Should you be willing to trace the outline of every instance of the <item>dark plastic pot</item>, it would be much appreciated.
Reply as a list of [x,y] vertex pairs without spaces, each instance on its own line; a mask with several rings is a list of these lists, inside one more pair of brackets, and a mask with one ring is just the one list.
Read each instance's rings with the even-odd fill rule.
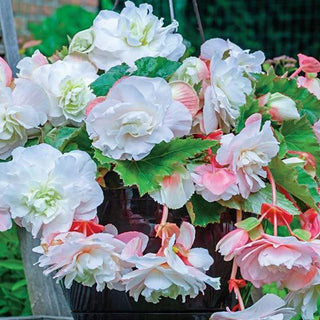
[[[204,228],[198,228],[194,247],[206,247],[215,261],[208,274],[214,277],[221,277],[221,290],[216,291],[210,287],[206,289],[205,294],[192,299],[187,299],[184,304],[180,298],[175,300],[164,297],[158,304],[147,303],[142,296],[136,303],[127,293],[106,289],[102,292],[97,292],[95,288],[86,287],[74,282],[71,288],[64,291],[71,308],[74,319],[79,320],[145,320],[168,319],[181,320],[207,320],[213,312],[224,309],[226,305],[230,305],[231,298],[228,292],[227,283],[231,270],[231,264],[224,261],[220,255],[215,252],[216,243],[232,228],[232,221],[225,217],[223,222],[219,224],[212,224]],[[162,207],[148,196],[139,197],[138,189],[132,188],[124,188],[115,174],[109,173],[106,179],[107,187],[104,191],[105,201],[99,208],[99,215],[100,223],[105,225],[112,222],[120,232],[131,231],[139,231],[148,235],[150,239],[146,252],[157,252],[160,246],[160,239],[155,238],[154,226],[161,221]],[[189,220],[188,215],[185,209],[170,211],[168,221],[179,223]]]

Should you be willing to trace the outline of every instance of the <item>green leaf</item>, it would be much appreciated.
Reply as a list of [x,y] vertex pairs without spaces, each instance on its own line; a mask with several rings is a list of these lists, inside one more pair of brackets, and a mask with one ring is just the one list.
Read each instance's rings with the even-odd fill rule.
[[250,231],[255,228],[259,226],[260,225],[260,221],[256,218],[254,217],[250,217],[248,218],[243,220],[237,223],[236,224],[237,227],[243,229],[247,231]]
[[303,241],[306,241],[310,240],[311,236],[311,233],[309,231],[301,229],[295,229],[294,231],[293,229],[293,234],[299,239]]
[[204,150],[214,146],[219,142],[213,141],[188,138],[190,139],[182,139],[178,138],[168,143],[163,142],[155,146],[148,156],[139,161],[131,161],[127,160],[123,161],[118,161],[114,170],[119,173],[124,182],[125,185],[137,185],[141,196],[148,192],[156,191],[160,188],[158,180],[167,175],[171,175],[175,170],[174,164],[185,164],[187,159]]
[[40,139],[38,136],[37,138],[29,139],[24,146],[24,147],[28,147],[33,146],[39,144],[40,140]]
[[94,159],[99,163],[97,164],[101,167],[107,168],[109,171],[111,168],[111,164],[115,164],[116,162],[115,160],[108,157],[104,156],[100,150],[96,149],[94,151]]
[[256,78],[257,81],[255,87],[255,93],[258,95],[263,95],[268,93],[272,91],[274,85],[273,82],[276,76],[272,67],[271,69],[269,69],[267,74],[263,73],[255,74],[252,75]]
[[161,57],[146,57],[136,60],[135,62],[136,67],[137,65],[137,70],[131,74],[136,76],[155,77],[159,77],[166,78],[170,76],[178,69],[181,64],[179,62],[168,60],[167,58]]
[[[314,133],[310,123],[306,118],[306,115],[299,120],[285,121],[281,127],[280,131],[284,138],[285,143],[288,150],[293,150],[297,151],[308,152],[312,154],[315,158],[316,162],[317,175],[320,176],[320,146]],[[320,108],[320,104],[318,107]]]
[[[277,157],[272,159],[271,164],[270,162],[269,167],[277,184],[282,187],[291,194],[316,210],[318,210],[317,204],[320,200],[319,195],[315,191],[317,188],[317,184],[302,168],[298,167],[289,167],[284,163]],[[312,189],[316,189],[312,191]]]
[[[257,214],[260,214],[261,208],[262,203],[272,203],[272,193],[270,184],[267,183],[265,188],[261,189],[257,192],[252,194],[246,199],[242,199],[242,201],[240,197],[234,197],[228,201],[224,201],[220,200],[219,203],[224,206],[235,209]],[[284,195],[278,192],[277,193],[277,205],[291,213],[293,215],[299,215],[300,211],[287,199],[286,199]]]
[[240,114],[239,118],[238,116],[238,121],[236,131],[236,133],[238,133],[245,127],[245,123],[248,117],[255,113],[259,112],[259,105],[258,100],[254,100],[253,98],[248,96],[247,99],[246,104],[242,106],[239,108]]
[[18,281],[12,286],[12,291],[15,291],[27,285],[27,283],[26,279],[22,279]]
[[224,211],[224,207],[222,207],[219,203],[215,202],[208,202],[204,200],[202,196],[195,193],[187,204],[187,209],[191,219],[192,224],[203,227],[207,226],[210,223],[220,222],[220,214]]
[[116,66],[112,67],[109,71],[102,75],[93,82],[92,82],[90,86],[96,96],[106,96],[111,87],[113,86],[115,82],[122,78],[124,76],[128,75],[129,73],[128,71],[129,67],[127,64],[123,63],[123,64]]
[[13,270],[21,270],[25,269],[23,267],[22,261],[13,259],[9,260],[9,259],[7,260],[0,260],[0,267],[2,267]]

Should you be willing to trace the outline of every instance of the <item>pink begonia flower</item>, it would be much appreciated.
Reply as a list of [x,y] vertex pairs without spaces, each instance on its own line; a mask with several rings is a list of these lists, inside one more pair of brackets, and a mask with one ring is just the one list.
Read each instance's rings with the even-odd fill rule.
[[229,165],[229,169],[236,175],[238,185],[241,196],[247,199],[251,192],[256,192],[265,186],[264,181],[260,178],[266,178],[266,173],[263,167],[268,165],[272,158],[276,156],[279,150],[278,142],[274,136],[271,127],[270,121],[266,121],[261,131],[260,132],[261,120],[261,114],[254,114],[248,118],[245,124],[245,128],[236,136],[232,134],[224,135],[221,140],[221,146],[218,150],[216,159],[219,164],[224,166]]
[[0,84],[4,85],[5,86],[10,86],[10,85],[12,81],[12,71],[8,64],[7,63],[4,59],[0,57]]
[[73,220],[91,220],[96,216],[97,208],[103,201],[103,192],[96,180],[96,174],[97,168],[94,162],[86,152],[77,150],[62,154],[59,150],[47,144],[42,143],[28,148],[19,147],[12,152],[13,160],[6,163],[0,163],[1,180],[0,189],[0,208],[8,208],[13,219],[19,219],[21,225],[31,232],[35,238],[40,231],[43,237],[49,237],[52,233],[68,231],[72,225]]
[[64,279],[65,288],[70,288],[73,281],[78,282],[85,286],[92,286],[97,283],[97,291],[102,291],[106,286],[110,289],[116,288],[121,291],[122,287],[120,284],[121,275],[124,270],[120,256],[121,252],[125,246],[125,243],[115,238],[112,234],[106,233],[98,233],[87,237],[83,234],[78,232],[70,232],[60,234],[54,238],[51,245],[47,246],[40,246],[33,249],[33,251],[42,254],[38,262],[40,267],[47,267],[43,274],[47,275],[52,272],[57,271],[53,278],[59,280]]
[[206,289],[206,283],[216,289],[220,289],[220,283],[218,278],[213,278],[208,276],[203,272],[209,269],[213,261],[206,249],[198,248],[191,249],[194,240],[195,230],[191,224],[185,222],[181,225],[179,234],[176,241],[176,235],[174,234],[161,252],[161,255],[150,253],[138,258],[134,257],[128,259],[129,262],[134,263],[137,269],[124,275],[122,279],[126,289],[137,302],[140,294],[149,302],[157,303],[161,297],[169,297],[175,300],[180,294],[184,302],[187,296],[194,297]]
[[291,320],[294,315],[296,314],[292,308],[284,307],[287,303],[275,294],[267,294],[250,307],[242,311],[234,312],[229,310],[225,312],[218,312],[213,314],[210,318],[210,320]]
[[302,87],[308,89],[308,91],[314,95],[320,100],[320,79],[319,79],[315,77],[311,78],[300,76],[297,79],[297,83],[298,87]]
[[177,101],[181,103],[188,109],[192,116],[194,118],[197,113],[200,109],[199,100],[199,98],[195,90],[188,83],[181,81],[174,81],[169,83],[170,87],[171,87],[173,100]]
[[238,194],[239,190],[236,184],[236,178],[235,174],[226,168],[220,168],[216,166],[212,163],[213,164],[204,164],[199,166],[195,168],[191,174],[191,176],[195,184],[195,188],[197,193],[202,195],[202,196],[206,201],[211,202],[219,200],[228,200],[234,195]]
[[318,213],[313,209],[310,209],[304,212],[305,213],[300,214],[300,221],[302,229],[309,231],[311,235],[311,238],[314,239],[318,237],[320,233],[320,217]]
[[313,130],[319,143],[320,143],[320,118],[313,126]]
[[310,285],[297,291],[293,291],[288,294],[285,299],[289,306],[293,306],[298,313],[301,313],[302,320],[310,320],[314,319],[314,314],[317,310],[318,299],[320,295],[320,274],[319,269],[317,274],[313,280]]
[[246,280],[251,282],[257,288],[261,287],[265,284],[269,284],[274,281],[290,290],[298,290],[308,285],[316,275],[318,269],[315,265],[319,260],[319,256],[311,242],[306,242],[300,241],[293,236],[285,237],[272,236],[264,234],[263,238],[249,243],[234,250],[235,260],[240,269],[242,277]]
[[42,54],[41,54],[39,50],[36,50],[31,57],[26,57],[20,60],[17,65],[17,69],[19,69],[19,73],[18,74],[19,78],[31,79],[33,78],[33,74],[36,69],[44,65],[48,65],[48,61],[46,57]]
[[151,197],[157,201],[158,203],[163,204],[172,209],[177,209],[183,207],[186,203],[191,197],[195,190],[190,174],[183,166],[177,166],[175,171],[172,175],[163,177],[162,181],[160,183],[160,190],[153,192],[149,193]]
[[239,248],[247,244],[249,240],[249,235],[247,231],[243,229],[238,228],[234,230],[233,230],[228,233],[217,243],[216,250],[219,251],[222,256],[224,256],[224,260],[227,261],[231,261],[234,257],[234,253],[235,249]]
[[210,74],[207,66],[205,62],[200,59],[196,57],[189,57],[184,60],[182,64],[170,78],[170,82],[175,81],[182,81],[187,83],[191,86],[193,86],[197,84],[201,81],[209,79]]
[[297,55],[299,60],[299,65],[302,71],[303,71],[306,73],[316,73],[320,72],[320,62],[316,59],[313,57],[307,56],[303,54],[300,53]]
[[185,106],[178,102],[173,100],[170,86],[163,78],[150,78],[144,77],[132,76],[122,79],[113,85],[109,92],[105,101],[96,105],[89,113],[86,121],[86,128],[93,142],[92,145],[101,150],[103,154],[114,159],[125,160],[140,160],[148,155],[154,146],[162,141],[169,142],[174,138],[184,136],[190,132],[192,122],[192,118],[190,113]]

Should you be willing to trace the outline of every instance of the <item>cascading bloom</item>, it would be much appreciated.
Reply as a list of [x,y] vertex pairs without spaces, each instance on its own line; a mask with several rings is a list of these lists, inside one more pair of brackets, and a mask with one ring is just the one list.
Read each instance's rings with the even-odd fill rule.
[[9,86],[11,86],[10,85],[12,81],[12,71],[8,64],[7,63],[4,59],[0,57],[0,85]]
[[265,54],[261,51],[257,51],[250,54],[250,50],[244,50],[229,40],[225,40],[220,38],[213,38],[215,39],[210,39],[203,43],[201,47],[201,58],[207,60],[212,60],[213,56],[217,55],[220,57],[226,56],[226,61],[229,57],[237,59],[237,64],[241,69],[247,73],[261,73],[262,71],[261,65],[262,65],[265,59]]
[[250,307],[242,311],[234,312],[229,310],[225,312],[218,312],[213,314],[210,318],[210,320],[291,320],[294,315],[296,314],[293,309],[285,306],[286,302],[276,295],[274,294],[267,294]]
[[224,260],[227,261],[231,261],[234,257],[234,251],[239,248],[247,244],[250,240],[249,235],[247,231],[243,229],[238,228],[234,230],[233,230],[228,233],[217,243],[216,247],[216,251],[219,251],[222,256],[224,256]]
[[209,164],[204,164],[199,166],[195,168],[191,174],[191,176],[195,184],[195,188],[197,193],[202,195],[205,200],[209,202],[213,202],[221,199],[224,200],[228,200],[234,195],[238,194],[239,190],[236,184],[236,176],[229,169],[217,167],[214,163]]
[[317,310],[318,299],[320,294],[320,275],[319,270],[317,274],[313,280],[310,285],[297,291],[290,292],[285,299],[288,305],[293,306],[298,313],[301,313],[302,320],[309,320],[314,319],[314,314]]
[[259,288],[265,284],[269,284],[275,282],[291,290],[298,290],[309,285],[317,273],[317,268],[315,265],[319,260],[319,256],[311,242],[306,242],[300,241],[291,236],[285,237],[272,236],[264,234],[260,240],[254,241],[234,250],[235,260],[240,269],[242,277],[246,280],[251,282],[255,287]]
[[0,86],[0,159],[4,160],[8,158],[16,147],[23,146],[27,141],[28,134],[30,130],[35,129],[42,125],[47,121],[47,113],[49,101],[44,91],[37,85],[27,80],[19,79],[15,81],[15,87],[13,91],[8,87]]
[[149,154],[154,146],[163,141],[168,142],[174,138],[184,136],[190,132],[192,119],[190,113],[187,108],[180,103],[173,100],[171,90],[169,85],[163,78],[151,78],[132,76],[117,81],[109,92],[105,101],[99,103],[90,111],[86,120],[87,130],[93,142],[92,145],[101,150],[103,154],[114,159],[129,159],[140,160]]
[[158,255],[150,253],[138,258],[134,257],[128,260],[136,265],[137,269],[123,276],[123,281],[126,289],[133,298],[138,301],[140,294],[145,297],[146,301],[155,303],[159,302],[161,297],[169,297],[175,300],[180,294],[184,302],[186,296],[195,297],[206,289],[206,283],[216,289],[220,289],[220,283],[218,278],[214,278],[207,276],[204,272],[209,269],[213,261],[206,249],[198,248],[191,249],[195,235],[195,229],[191,224],[184,222],[180,228],[180,232],[176,241],[176,234],[174,233],[169,241],[163,241],[165,247],[160,249]]
[[0,208],[8,208],[12,217],[35,236],[41,231],[44,238],[54,233],[68,231],[72,224],[73,220],[90,220],[95,217],[97,206],[101,204],[103,197],[102,191],[95,179],[97,167],[86,152],[74,151],[63,154],[56,149],[46,144],[41,144],[27,148],[17,148],[12,152],[13,160],[7,163],[0,163],[0,170],[2,179],[1,188]]
[[120,258],[121,252],[125,246],[125,243],[115,238],[114,235],[107,233],[98,233],[87,237],[83,234],[78,232],[70,232],[57,235],[53,240],[51,245],[44,250],[44,246],[38,246],[32,250],[42,255],[38,262],[40,267],[48,267],[44,272],[45,276],[57,270],[54,276],[58,281],[64,278],[64,283],[66,288],[70,288],[74,280],[85,286],[93,286],[95,283],[97,291],[102,291],[106,286],[110,289],[116,288],[119,291],[122,287],[119,283],[124,269]]
[[59,60],[52,64],[45,64],[39,65],[38,60],[42,61],[40,53],[31,60],[24,61],[32,58],[24,58],[20,63],[20,71],[19,75],[23,77],[28,77],[34,82],[40,85],[46,92],[50,100],[50,109],[47,116],[53,125],[58,126],[70,121],[77,125],[81,124],[85,117],[86,108],[88,104],[95,96],[89,86],[97,77],[96,68],[89,62],[69,58],[65,58],[63,61]]
[[249,95],[252,91],[251,81],[248,79],[248,75],[253,72],[257,73],[261,72],[261,65],[265,58],[264,54],[260,51],[249,53],[249,50],[243,50],[228,40],[226,41],[222,39],[217,38],[206,41],[201,47],[201,58],[210,61],[210,75],[211,83],[205,91],[204,96],[204,105],[203,112],[205,132],[208,134],[219,127],[226,132],[230,131],[239,115],[239,107],[245,104],[246,100],[246,95]]
[[179,24],[175,21],[166,27],[163,27],[163,18],[159,19],[152,13],[153,9],[151,5],[147,4],[142,4],[137,8],[132,1],[126,1],[124,9],[119,14],[113,11],[105,10],[101,11],[94,21],[92,28],[75,36],[77,39],[71,42],[73,51],[79,51],[88,53],[89,59],[100,69],[107,71],[112,67],[124,63],[133,66],[135,61],[140,58],[149,56],[154,57],[165,57],[171,60],[177,61],[185,52],[185,47],[182,36],[175,32]]
[[242,197],[247,198],[252,192],[256,192],[265,186],[265,184],[261,178],[266,178],[266,173],[263,169],[264,166],[267,166],[271,159],[276,156],[279,150],[278,142],[274,136],[269,121],[264,124],[262,129],[260,132],[261,120],[261,114],[254,114],[248,118],[245,124],[245,128],[237,135],[232,134],[224,135],[221,140],[221,146],[218,150],[216,159],[219,164],[224,166],[229,165],[230,170],[236,175],[239,190]]
[[205,62],[200,59],[196,57],[189,57],[184,60],[182,64],[170,78],[170,82],[175,81],[183,81],[187,83],[191,86],[193,86],[199,83],[204,80],[207,80],[209,77],[209,71]]

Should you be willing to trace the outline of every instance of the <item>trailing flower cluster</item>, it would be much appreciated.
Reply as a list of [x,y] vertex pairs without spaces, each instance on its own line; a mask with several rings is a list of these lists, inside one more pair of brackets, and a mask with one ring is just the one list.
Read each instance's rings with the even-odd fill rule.
[[[165,27],[164,22],[152,14],[152,6],[143,4],[138,7],[128,0],[120,13],[105,10],[100,12],[90,28],[75,35],[67,48],[59,54],[60,60],[45,57],[38,51],[18,63],[19,72],[15,80],[6,61],[0,58],[0,232],[11,228],[12,221],[41,238],[41,245],[33,250],[40,254],[39,265],[70,288],[74,281],[101,291],[107,288],[125,291],[137,301],[141,295],[149,302],[158,303],[161,297],[178,298],[195,297],[209,286],[220,289],[219,279],[206,274],[214,262],[206,248],[192,248],[196,236],[194,224],[201,227],[219,221],[219,213],[236,212],[237,224],[218,242],[217,249],[226,261],[234,261],[228,289],[235,294],[239,303],[230,311],[215,313],[211,319],[289,319],[300,311],[304,320],[312,319],[317,307],[317,298],[320,287],[320,231],[318,178],[320,170],[320,80],[316,77],[320,69],[320,62],[314,58],[298,54],[299,65],[294,72],[277,75],[261,51],[253,52],[242,49],[230,41],[217,38],[206,41],[200,48],[200,56],[183,58],[186,49],[176,21]],[[147,194],[163,206],[162,221],[154,228],[162,243],[156,253],[147,252],[148,236],[136,231],[119,233],[114,225],[101,226],[97,216],[97,208],[103,201],[103,178],[109,170],[116,172],[125,186],[137,186],[141,196]],[[249,281],[256,289],[274,283],[287,294],[285,301],[273,294],[267,295],[246,310],[239,288],[247,287]],[[183,222],[180,226],[167,222],[168,209],[178,209],[186,206],[192,223]]]

